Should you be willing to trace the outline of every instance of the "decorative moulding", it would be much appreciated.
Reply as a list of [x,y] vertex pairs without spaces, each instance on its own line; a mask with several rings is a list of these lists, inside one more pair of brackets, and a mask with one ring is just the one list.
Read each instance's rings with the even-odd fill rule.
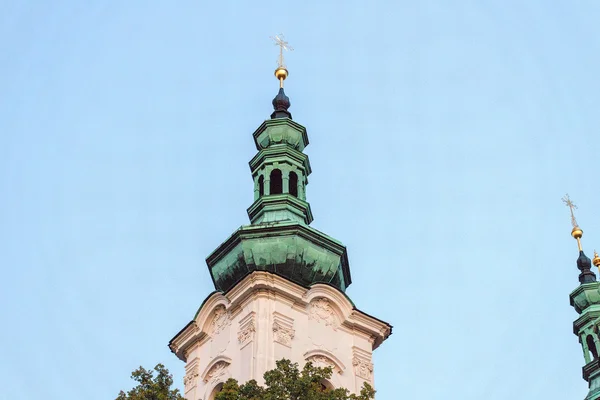
[[188,340],[188,344],[183,352],[184,358],[187,360],[194,350],[195,350],[199,347],[202,342],[199,340],[194,341],[190,340],[189,342]]
[[596,305],[587,308],[573,323],[573,330],[574,334],[578,334],[579,331],[584,328],[592,322],[600,320],[600,307]]
[[191,321],[178,335],[173,338],[169,344],[171,351],[177,355],[177,357],[184,361],[187,361],[187,356],[189,352],[189,348],[198,341],[202,339],[202,333],[195,322]]
[[209,323],[212,315],[212,311],[218,306],[221,305],[228,309],[229,309],[229,300],[223,293],[218,291],[214,291],[204,300],[202,304],[196,312],[194,319],[203,330],[206,330],[206,324]]
[[324,323],[326,326],[330,326],[336,331],[339,324],[333,308],[330,303],[329,299],[324,297],[320,297],[313,300],[309,305],[309,319],[314,320],[320,323]]
[[322,307],[322,310],[312,309],[313,301],[320,298],[327,298],[339,324],[339,329],[350,330],[372,341],[372,350],[376,349],[391,333],[392,327],[387,323],[362,312],[356,308],[341,291],[329,285],[323,284],[316,284],[309,288],[299,285],[273,273],[261,271],[254,271],[239,282],[225,294],[215,292],[207,298],[197,313],[195,321],[191,322],[170,341],[169,347],[181,360],[186,361],[183,351],[196,343],[201,344],[210,338],[208,334],[211,330],[216,308],[228,310],[240,310],[259,296],[259,291],[268,296],[277,295],[294,309],[308,313],[313,312],[311,318],[319,318],[321,323],[332,321],[327,307]]
[[226,371],[230,364],[223,361],[219,361],[221,362],[216,363],[213,367],[204,378],[205,383],[211,382],[211,384],[215,384],[225,375]]
[[251,223],[255,223],[265,212],[287,210],[295,214],[300,218],[302,218],[305,224],[309,224],[313,221],[313,217],[310,204],[304,200],[298,198],[288,193],[284,193],[280,194],[260,197],[247,209],[247,213],[250,219]]
[[264,121],[256,130],[253,134],[253,136],[257,150],[281,143],[287,143],[302,152],[309,143],[308,136],[305,127],[290,119],[286,118],[279,118]]
[[224,376],[227,375],[229,366],[233,360],[225,356],[217,356],[210,362],[201,375],[204,383],[209,383],[214,384],[224,380]]
[[286,147],[279,147],[263,149],[260,151],[250,160],[249,165],[252,173],[255,174],[261,173],[261,168],[265,166],[262,164],[275,164],[276,160],[284,160],[286,164],[293,165],[294,167],[301,168],[305,176],[309,176],[312,172],[309,160],[307,155],[293,148],[285,146]]
[[211,335],[218,335],[224,328],[228,326],[231,322],[230,316],[224,305],[218,305],[213,312],[213,318],[211,324],[211,330],[210,328]]
[[346,368],[344,364],[332,353],[326,350],[321,349],[317,349],[306,352],[303,356],[306,361],[311,361],[315,367],[324,367],[328,366],[332,367],[333,371],[339,374],[343,374]]
[[198,377],[199,375],[198,358],[195,359],[188,363],[186,367],[186,373],[183,380],[185,394],[192,389],[197,386]]
[[253,340],[255,333],[256,329],[255,320],[255,313],[251,312],[239,322],[238,341],[242,347]]
[[295,336],[295,331],[293,328],[293,319],[289,318],[282,314],[275,312],[273,315],[273,328],[272,326],[274,341],[283,345],[290,347]]
[[354,369],[355,375],[371,383],[373,382],[373,364],[371,361],[371,355],[370,353],[355,346],[353,346],[353,357],[352,362]]
[[323,297],[328,299],[330,304],[335,306],[333,311],[339,310],[336,314],[343,326],[367,337],[375,336],[373,349],[377,348],[391,333],[392,327],[388,324],[356,309],[343,293],[330,285],[316,283],[310,288],[306,288],[277,275],[262,271],[255,271],[246,277],[227,293],[233,307],[243,307],[253,299],[257,290],[272,292],[279,294],[293,302],[293,308],[310,312],[309,303],[318,298]]
[[328,367],[332,368],[333,371],[337,370],[333,361],[327,357],[322,355],[315,355],[308,358],[307,361],[310,361],[315,367],[319,367],[323,368]]

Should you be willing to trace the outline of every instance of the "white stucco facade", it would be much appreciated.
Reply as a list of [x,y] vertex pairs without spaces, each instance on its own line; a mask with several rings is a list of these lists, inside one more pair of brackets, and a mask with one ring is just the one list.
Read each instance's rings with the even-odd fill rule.
[[274,274],[256,271],[247,276],[226,294],[215,293],[206,300],[193,320],[171,340],[170,346],[173,352],[186,363],[186,374],[184,380],[184,392],[186,400],[211,400],[221,384],[231,377],[242,383],[254,378],[263,385],[263,373],[275,367],[275,361],[286,358],[299,363],[301,368],[308,359],[316,366],[332,366],[334,372],[329,383],[335,387],[344,387],[357,394],[365,381],[374,386],[374,372],[371,353],[391,334],[391,326],[356,309],[342,292],[326,284],[316,284],[310,288],[302,287]]

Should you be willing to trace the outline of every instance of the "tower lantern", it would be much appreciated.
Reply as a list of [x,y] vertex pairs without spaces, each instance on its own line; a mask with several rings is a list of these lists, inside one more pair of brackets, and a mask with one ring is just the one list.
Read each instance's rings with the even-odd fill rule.
[[338,241],[311,227],[313,216],[305,193],[311,169],[308,157],[303,151],[309,143],[306,128],[291,119],[289,98],[284,93],[283,83],[289,74],[283,59],[283,50],[292,50],[280,34],[274,38],[281,49],[275,76],[280,82],[279,92],[272,101],[274,110],[270,119],[263,122],[253,134],[257,154],[248,162],[254,185],[254,201],[247,210],[250,223],[238,229],[209,255],[206,261],[215,289],[200,306],[194,317],[169,343],[170,348],[186,365],[184,392],[187,400],[211,400],[230,376],[242,382],[254,379],[261,383],[265,372],[274,368],[276,361],[285,358],[302,365],[309,360],[316,366],[330,366],[334,371],[330,382],[323,383],[327,387],[344,387],[357,394],[365,381],[373,386],[374,376],[372,353],[391,334],[392,326],[359,310],[345,293],[347,287],[352,283],[346,247]]

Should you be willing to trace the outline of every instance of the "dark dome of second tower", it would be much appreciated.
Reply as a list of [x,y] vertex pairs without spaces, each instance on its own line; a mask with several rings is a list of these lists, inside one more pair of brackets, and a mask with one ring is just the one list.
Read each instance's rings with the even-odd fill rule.
[[291,113],[287,111],[291,105],[289,97],[285,93],[283,88],[280,88],[278,93],[272,102],[273,107],[274,111],[271,115],[271,119],[280,118],[288,118],[292,119]]

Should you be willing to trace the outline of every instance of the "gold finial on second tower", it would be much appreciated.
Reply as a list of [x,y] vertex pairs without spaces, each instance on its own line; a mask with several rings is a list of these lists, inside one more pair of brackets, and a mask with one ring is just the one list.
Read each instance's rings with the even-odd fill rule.
[[561,200],[570,208],[571,217],[571,221],[573,228],[571,234],[577,241],[578,245],[579,251],[582,251],[581,240],[583,233],[582,229],[578,225],[574,215],[574,209],[577,209],[577,206],[573,203],[568,194],[566,194]]
[[595,249],[594,251],[594,257],[592,261],[594,266],[598,267],[600,271],[600,257],[596,251]]
[[283,88],[283,83],[285,79],[286,79],[288,75],[288,71],[285,65],[284,60],[283,51],[285,50],[289,51],[293,51],[293,49],[285,39],[283,34],[279,34],[270,38],[275,41],[275,45],[280,46],[280,53],[278,59],[278,66],[275,72],[275,77],[279,80],[280,84],[280,88]]

